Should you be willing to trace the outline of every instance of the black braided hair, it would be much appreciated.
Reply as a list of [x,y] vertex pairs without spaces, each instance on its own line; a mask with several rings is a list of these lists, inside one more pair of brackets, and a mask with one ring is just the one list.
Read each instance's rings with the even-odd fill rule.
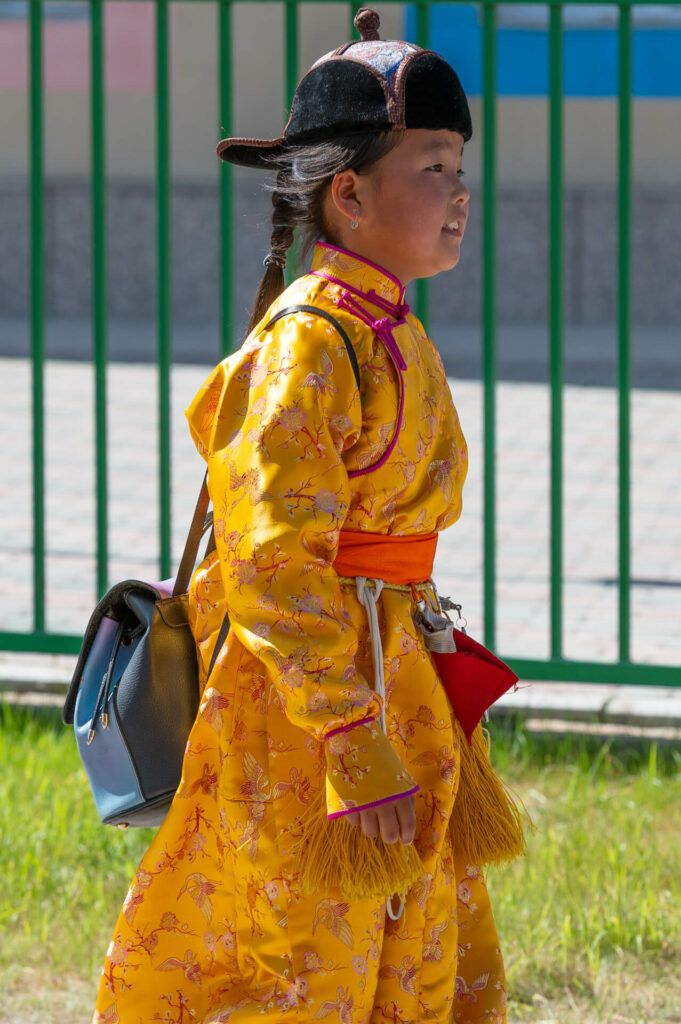
[[283,291],[285,287],[284,269],[286,264],[286,255],[293,243],[296,219],[295,207],[287,193],[277,189],[284,172],[280,171],[277,176],[277,183],[272,193],[272,231],[270,239],[270,250],[264,261],[265,271],[260,283],[246,332],[247,336],[262,318],[271,304]]

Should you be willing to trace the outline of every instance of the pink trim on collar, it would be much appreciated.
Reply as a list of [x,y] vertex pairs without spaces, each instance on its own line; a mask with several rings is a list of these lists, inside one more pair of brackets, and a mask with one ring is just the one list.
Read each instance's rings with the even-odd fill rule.
[[341,254],[349,256],[372,268],[388,278],[398,287],[400,296],[400,304],[403,301],[406,290],[406,288],[397,277],[383,267],[364,257],[350,250],[347,250],[326,242],[317,242],[315,248],[320,249],[326,248]]

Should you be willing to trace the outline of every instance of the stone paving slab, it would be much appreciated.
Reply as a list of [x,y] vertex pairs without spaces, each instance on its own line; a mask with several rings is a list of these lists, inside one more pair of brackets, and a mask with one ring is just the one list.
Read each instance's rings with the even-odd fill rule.
[[[545,384],[504,382],[497,387],[496,487],[497,649],[502,657],[546,658],[549,651],[550,605],[549,427],[551,398]],[[567,386],[564,393],[564,655],[570,659],[617,661],[617,393],[609,388]],[[632,561],[632,659],[638,663],[681,665],[681,394],[635,389],[631,397]],[[91,365],[82,362],[47,361],[45,372],[47,629],[81,636],[95,602],[94,465],[94,377]],[[110,581],[132,576],[158,578],[157,368],[120,363],[108,367]],[[25,632],[32,628],[30,363],[22,359],[0,359],[0,628]],[[461,521],[441,535],[434,573],[441,592],[462,603],[472,636],[483,635],[483,446],[482,391],[479,381],[449,379],[469,445],[470,466]],[[186,430],[183,410],[210,370],[204,364],[173,367],[171,397],[173,558],[178,560],[204,469]]]

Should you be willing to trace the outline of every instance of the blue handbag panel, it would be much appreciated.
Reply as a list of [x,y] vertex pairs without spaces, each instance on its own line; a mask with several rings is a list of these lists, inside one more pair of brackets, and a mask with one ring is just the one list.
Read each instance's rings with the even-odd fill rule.
[[103,711],[107,716],[106,728],[100,718],[94,724],[94,737],[89,745],[87,741],[93,724],[92,720],[102,680],[107,672],[118,626],[113,619],[103,618],[84,667],[75,706],[74,726],[79,752],[88,776],[100,817],[106,821],[144,802],[139,782],[118,724],[113,704],[116,684],[134,651],[134,645],[119,648],[116,660],[116,670]]

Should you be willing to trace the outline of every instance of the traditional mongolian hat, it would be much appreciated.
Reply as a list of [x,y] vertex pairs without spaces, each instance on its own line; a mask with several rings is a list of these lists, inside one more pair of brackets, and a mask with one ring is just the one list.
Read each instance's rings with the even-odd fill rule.
[[407,42],[379,40],[380,19],[375,11],[363,7],[353,21],[362,39],[346,43],[317,60],[298,85],[293,101],[290,117],[282,136],[275,139],[227,138],[218,143],[217,152],[222,159],[241,166],[267,167],[268,158],[279,155],[291,147],[331,140],[339,136],[382,131],[412,129],[457,130],[467,142],[472,134],[472,124],[466,96],[454,70],[440,55]]

